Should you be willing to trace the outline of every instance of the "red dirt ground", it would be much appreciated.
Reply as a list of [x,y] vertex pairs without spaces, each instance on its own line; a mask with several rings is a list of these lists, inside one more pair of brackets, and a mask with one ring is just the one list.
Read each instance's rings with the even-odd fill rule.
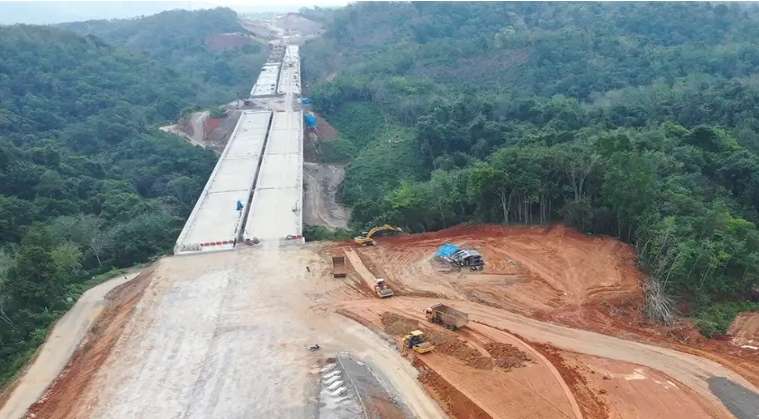
[[[455,299],[471,300],[533,316],[573,325],[583,326],[613,315],[622,306],[628,306],[637,311],[642,304],[641,275],[635,266],[634,252],[631,247],[609,237],[590,237],[563,226],[538,227],[461,226],[433,233],[379,238],[384,245],[360,250],[372,267],[381,266],[383,271],[376,273],[399,285],[398,289],[413,292],[424,291]],[[447,241],[480,251],[487,262],[483,273],[470,273],[466,271],[452,271],[445,265],[439,264],[432,258],[436,248]]]
[[[727,334],[732,337],[732,343],[738,346],[745,346],[752,347],[759,349],[759,313],[755,312],[750,312],[746,313],[743,313],[737,317],[731,326]],[[753,348],[745,348],[749,350]]]
[[561,378],[548,361],[518,338],[505,332],[477,324],[457,332],[453,332],[428,322],[419,313],[388,311],[388,300],[370,299],[346,305],[347,309],[340,312],[376,331],[383,331],[393,337],[396,344],[400,346],[401,337],[412,330],[420,329],[436,347],[433,352],[422,355],[400,348],[420,370],[420,380],[437,399],[443,408],[454,418],[512,418],[518,411],[524,417],[580,417],[573,412],[570,389],[562,385]]
[[[374,276],[384,278],[399,297],[434,297],[475,302],[515,312],[541,320],[656,344],[711,359],[731,368],[753,383],[759,382],[759,355],[723,341],[705,339],[686,321],[668,329],[649,323],[643,313],[642,273],[637,269],[634,249],[610,237],[588,236],[563,226],[536,227],[476,226],[465,225],[431,233],[379,238],[377,247],[357,248],[363,262]],[[720,412],[710,412],[711,406],[683,385],[675,387],[665,384],[667,393],[661,393],[661,383],[676,382],[660,372],[648,369],[645,375],[651,379],[620,383],[614,387],[596,385],[593,376],[582,373],[603,365],[608,371],[633,371],[635,366],[604,359],[584,358],[543,346],[540,351],[560,373],[563,380],[569,387],[585,417],[591,418],[622,417],[651,417],[638,404],[660,399],[663,403],[670,397],[690,406],[679,408],[687,416],[671,415],[677,417],[718,417]],[[484,272],[457,271],[434,260],[433,255],[439,245],[450,242],[479,250],[487,261]],[[459,378],[445,377],[445,382],[461,392]],[[451,363],[461,362],[469,368],[469,376],[478,369],[459,358],[452,356]],[[353,311],[351,317],[363,319],[362,324],[371,323],[366,314]],[[487,357],[487,350],[480,344],[473,344]],[[436,369],[437,379],[447,374]],[[472,346],[471,335],[464,342]],[[448,401],[439,398],[444,407]]]
[[617,419],[628,418],[646,418],[657,417],[695,419],[700,418],[715,418],[723,416],[722,412],[715,410],[692,390],[683,384],[653,369],[634,364],[564,351],[558,351],[566,367],[572,369],[588,388],[595,392],[600,400],[608,407],[609,418]]
[[82,346],[74,355],[64,370],[39,401],[32,405],[27,413],[28,417],[40,419],[46,418],[57,419],[67,418],[71,416],[79,396],[90,383],[95,374],[108,357],[114,345],[119,338],[135,306],[152,279],[152,268],[140,274],[137,278],[111,291],[108,296],[112,303],[102,312]]
[[[359,249],[362,258],[375,275],[385,278],[398,295],[436,295],[447,298],[473,301],[526,315],[538,319],[615,336],[657,344],[711,359],[730,367],[755,385],[759,385],[759,351],[737,346],[728,341],[703,338],[690,321],[682,321],[670,328],[650,323],[643,313],[642,273],[637,268],[634,248],[608,236],[589,236],[562,225],[528,227],[491,225],[462,225],[437,232],[379,238],[380,247]],[[435,261],[432,254],[445,241],[478,249],[486,259],[484,272],[453,271]],[[744,322],[748,331],[759,322]]]

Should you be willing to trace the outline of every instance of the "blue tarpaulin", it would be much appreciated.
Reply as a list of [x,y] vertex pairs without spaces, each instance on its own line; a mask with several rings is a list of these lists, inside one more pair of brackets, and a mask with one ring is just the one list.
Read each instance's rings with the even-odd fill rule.
[[436,256],[441,257],[449,257],[460,250],[460,249],[457,245],[450,243],[446,243],[439,247],[436,253]]
[[316,116],[312,113],[309,113],[305,115],[305,121],[308,127],[311,128],[315,128],[317,125],[317,120]]

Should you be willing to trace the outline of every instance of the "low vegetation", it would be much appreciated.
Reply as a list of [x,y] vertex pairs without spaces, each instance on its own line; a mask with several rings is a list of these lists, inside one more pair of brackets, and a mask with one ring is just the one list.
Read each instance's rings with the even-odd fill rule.
[[326,24],[329,32],[303,49],[315,106],[342,132],[330,155],[350,160],[342,198],[351,206],[357,227],[390,222],[412,231],[433,230],[468,221],[533,224],[562,221],[588,233],[614,235],[637,246],[641,265],[650,275],[653,316],[666,321],[674,311],[694,315],[705,334],[723,333],[738,308],[753,307],[748,299],[759,285],[759,118],[754,104],[759,100],[757,36],[759,13],[754,6],[733,4],[469,4],[403,3],[395,4],[357,4],[332,12],[318,9],[304,12]]

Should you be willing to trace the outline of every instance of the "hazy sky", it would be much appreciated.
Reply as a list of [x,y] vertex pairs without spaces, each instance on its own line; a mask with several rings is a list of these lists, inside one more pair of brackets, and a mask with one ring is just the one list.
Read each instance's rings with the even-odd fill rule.
[[34,0],[20,1],[10,1],[0,0],[0,24],[26,23],[33,24],[45,24],[97,19],[125,18],[153,14],[166,10],[177,9],[201,9],[222,6],[229,7],[243,13],[270,12],[283,12],[296,11],[302,7],[308,7],[316,5],[323,7],[343,6],[350,1],[344,0],[254,0],[250,1],[234,0],[174,1],[122,1],[118,0],[110,1],[38,1]]

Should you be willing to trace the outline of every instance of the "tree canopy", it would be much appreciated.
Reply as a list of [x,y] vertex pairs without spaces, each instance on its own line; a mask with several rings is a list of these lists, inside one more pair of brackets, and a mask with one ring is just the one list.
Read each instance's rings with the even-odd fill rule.
[[[326,23],[328,34],[304,47],[304,66],[315,104],[342,134],[336,142],[324,144],[325,157],[350,161],[343,190],[344,202],[354,207],[354,222],[359,225],[392,222],[418,232],[470,221],[534,224],[562,221],[589,233],[614,235],[637,246],[641,265],[666,294],[677,299],[684,313],[696,316],[705,333],[723,332],[730,318],[723,313],[745,306],[759,285],[759,136],[757,50],[759,11],[752,5],[695,3],[679,4],[620,3],[616,4],[460,3],[359,3],[331,12],[318,9],[303,12]],[[383,160],[392,145],[412,157],[387,166]],[[404,135],[389,138],[394,131]]]
[[177,119],[182,109],[197,104],[193,89],[196,81],[140,53],[108,44],[95,36],[81,36],[59,28],[18,25],[0,28],[0,206],[0,383],[8,378],[42,340],[50,323],[77,298],[93,277],[115,268],[127,267],[169,251],[216,161],[214,155],[158,130],[156,125]]

